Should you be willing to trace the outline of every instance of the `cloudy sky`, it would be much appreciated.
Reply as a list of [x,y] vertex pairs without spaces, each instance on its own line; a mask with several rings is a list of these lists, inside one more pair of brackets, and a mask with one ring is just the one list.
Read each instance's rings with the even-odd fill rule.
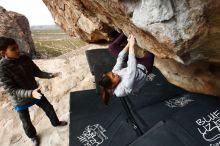
[[2,6],[7,10],[14,11],[24,15],[27,17],[31,26],[36,25],[50,25],[54,24],[54,21],[49,11],[42,1],[43,0],[0,0],[0,6]]

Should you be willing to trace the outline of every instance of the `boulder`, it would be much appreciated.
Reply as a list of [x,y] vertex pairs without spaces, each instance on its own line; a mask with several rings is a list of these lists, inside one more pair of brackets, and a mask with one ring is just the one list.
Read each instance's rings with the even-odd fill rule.
[[[77,36],[88,42],[96,42],[102,40],[111,40],[111,35],[114,30],[119,32],[123,31],[127,35],[132,32],[135,36],[139,47],[152,52],[160,61],[154,64],[162,71],[169,81],[190,91],[220,96],[218,92],[219,86],[215,81],[219,81],[219,75],[220,51],[220,1],[212,0],[156,0],[68,0],[61,1],[57,0],[43,0],[52,14],[56,23],[59,25],[71,35]],[[198,76],[196,72],[201,69],[204,73],[199,74]],[[178,79],[173,73],[167,73],[172,71],[174,73],[178,73]],[[194,76],[199,82],[190,79]],[[165,66],[168,64],[172,64],[173,65]]]
[[96,42],[102,40],[107,40],[107,41],[111,40],[111,38],[109,34],[115,30],[107,24],[108,23],[103,22],[92,13],[89,12],[79,0],[69,1],[64,1],[54,0],[56,1],[43,0],[43,1],[51,12],[55,22],[57,24],[62,27],[64,31],[71,36],[75,36],[79,37],[85,41],[90,42]]
[[2,7],[0,5],[0,36],[10,37],[11,38],[15,39],[18,44],[21,51],[28,53],[31,56],[35,55],[35,48],[34,43],[32,39],[29,23],[27,18],[23,15],[16,13],[17,12],[8,11]]

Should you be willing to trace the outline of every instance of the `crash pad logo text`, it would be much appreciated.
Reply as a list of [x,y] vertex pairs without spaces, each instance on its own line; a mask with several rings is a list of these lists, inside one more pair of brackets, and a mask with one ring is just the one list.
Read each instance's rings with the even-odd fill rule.
[[103,133],[107,131],[99,124],[96,124],[91,126],[90,125],[86,127],[81,136],[77,137],[80,142],[84,144],[84,146],[98,146],[104,142],[104,140],[106,140],[109,138]]
[[174,108],[183,107],[187,105],[191,102],[195,100],[190,99],[188,95],[184,95],[184,96],[178,98],[167,100],[169,101],[165,101],[165,105],[169,107],[170,108]]
[[196,120],[196,122],[199,127],[200,128],[197,128],[200,134],[201,134],[204,139],[205,140],[209,142],[213,142],[220,138],[220,114],[218,110],[215,110],[217,111],[211,113],[206,116]]

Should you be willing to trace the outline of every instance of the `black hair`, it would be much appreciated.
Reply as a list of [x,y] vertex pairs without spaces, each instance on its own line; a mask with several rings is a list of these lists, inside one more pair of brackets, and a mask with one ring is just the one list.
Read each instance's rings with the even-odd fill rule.
[[98,84],[104,88],[107,89],[111,87],[112,83],[111,79],[105,74],[107,73],[105,73],[101,76],[103,77],[99,80]]
[[103,103],[107,105],[110,97],[112,94],[110,90],[108,89],[110,89],[112,85],[112,81],[111,80],[106,74],[105,72],[100,80],[99,80],[98,84],[100,85],[101,91],[100,93]]
[[14,39],[1,36],[0,39],[0,51],[6,51],[6,50],[8,46],[16,44],[16,41]]

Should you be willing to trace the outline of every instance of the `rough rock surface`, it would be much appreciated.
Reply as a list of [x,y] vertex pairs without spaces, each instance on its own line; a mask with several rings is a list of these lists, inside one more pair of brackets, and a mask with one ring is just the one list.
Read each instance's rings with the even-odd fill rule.
[[211,65],[208,63],[203,62],[195,63],[186,66],[171,59],[162,59],[156,58],[155,61],[155,66],[157,66],[161,71],[164,76],[172,83],[178,86],[193,92],[209,94],[210,95],[215,95],[220,97],[220,65],[218,64],[213,64]]
[[110,27],[105,23],[101,21],[93,14],[86,10],[86,9],[81,2],[77,0],[69,1],[64,1],[54,0],[56,1],[43,0],[46,5],[47,5],[49,10],[51,11],[53,16],[56,23],[63,28],[65,32],[66,32],[71,36],[75,36],[79,37],[88,42],[94,42],[102,40],[108,40],[110,39],[108,33],[109,33],[115,30],[114,29]]
[[[191,91],[206,93],[210,94],[212,91],[202,90],[209,84],[209,80],[205,80],[204,82],[199,82],[199,85],[204,87],[197,90],[193,82],[189,77],[196,76],[192,71],[202,69],[204,64],[208,64],[207,70],[203,70],[205,73],[197,78],[210,78],[210,81],[214,75],[218,81],[220,76],[215,76],[218,72],[220,61],[220,1],[212,0],[128,0],[66,0],[62,1],[56,0],[43,0],[51,12],[55,20],[55,22],[72,35],[80,36],[83,39],[87,41],[96,41],[104,39],[108,40],[113,29],[118,31],[122,31],[127,35],[132,32],[135,36],[139,46],[152,52],[159,58],[166,58],[166,60],[160,60],[162,63],[169,61],[169,64],[174,64],[171,66],[164,66],[160,65],[159,68],[165,72],[174,69],[178,74],[182,80],[178,80],[175,76],[164,74],[168,79],[173,82]],[[188,76],[181,68],[183,64],[185,69],[190,69],[192,74]],[[210,90],[218,89],[219,86],[212,85],[216,87]],[[106,36],[104,37],[96,37],[98,34],[103,34],[97,36]],[[218,91],[212,94],[220,96],[220,94],[214,94]],[[168,58],[175,61],[167,60]],[[97,39],[92,39],[94,37]]]
[[15,12],[5,10],[4,8],[0,6],[0,36],[10,37],[14,39],[15,39],[18,44],[21,51],[25,52],[31,55],[35,55],[35,47],[32,39],[31,34],[29,23],[27,19],[24,15],[19,14]]

